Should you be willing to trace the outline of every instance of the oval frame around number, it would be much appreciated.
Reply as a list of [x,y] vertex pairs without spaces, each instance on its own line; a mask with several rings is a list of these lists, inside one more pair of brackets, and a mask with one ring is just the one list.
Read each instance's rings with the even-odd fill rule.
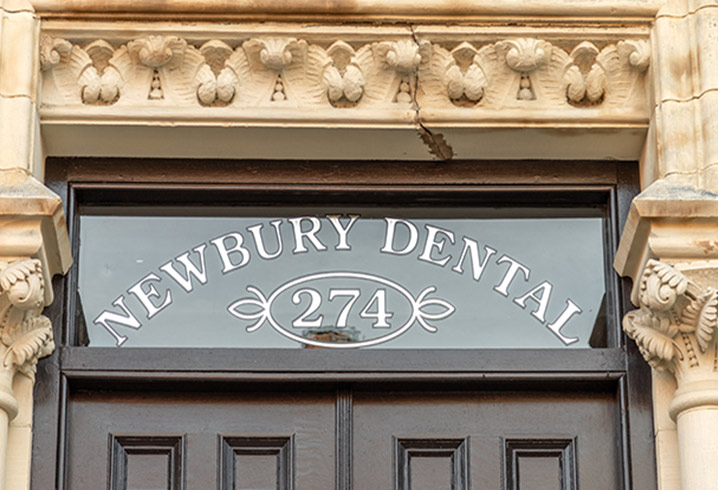
[[[414,323],[421,315],[420,307],[426,292],[435,290],[435,288],[430,288],[420,295],[419,301],[413,297],[411,293],[403,287],[395,282],[375,275],[355,272],[326,272],[312,274],[294,279],[278,287],[268,298],[264,299],[258,289],[253,286],[247,289],[260,297],[259,301],[248,299],[241,299],[231,304],[227,309],[231,314],[242,319],[261,319],[254,326],[248,327],[248,331],[255,331],[265,320],[281,335],[302,344],[325,348],[342,349],[369,347],[387,342],[401,335],[411,328]],[[292,332],[278,324],[271,314],[271,308],[274,301],[283,293],[296,286],[314,281],[333,278],[358,279],[376,283],[387,286],[400,293],[410,304],[412,311],[408,320],[400,327],[385,335],[369,340],[355,342],[337,343],[308,339]],[[237,308],[250,303],[263,309],[260,313],[250,315],[239,312]],[[451,305],[442,301],[447,307],[446,316],[450,315],[454,309]],[[426,322],[420,322],[423,326]]]

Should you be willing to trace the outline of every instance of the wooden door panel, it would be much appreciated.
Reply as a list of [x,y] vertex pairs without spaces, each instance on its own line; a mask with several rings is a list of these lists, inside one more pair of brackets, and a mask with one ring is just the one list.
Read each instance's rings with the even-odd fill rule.
[[182,488],[183,457],[184,438],[180,436],[120,436],[110,435],[110,459],[109,478],[111,488],[125,490],[140,488],[147,490],[178,490]]
[[335,397],[333,393],[238,393],[226,394],[110,393],[74,393],[69,403],[68,426],[68,488],[75,490],[173,490],[181,488],[203,490],[219,488],[225,490],[257,489],[300,490],[331,489],[335,484]]
[[424,488],[534,490],[609,490],[621,488],[620,429],[616,402],[614,394],[592,393],[501,392],[497,393],[354,393],[354,490],[373,490],[380,489],[419,490]]

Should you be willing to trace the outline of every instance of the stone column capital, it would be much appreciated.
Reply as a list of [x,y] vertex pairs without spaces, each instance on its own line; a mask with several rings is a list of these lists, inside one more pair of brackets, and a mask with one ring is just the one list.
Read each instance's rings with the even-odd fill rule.
[[674,420],[682,411],[701,406],[718,406],[718,345],[715,332],[718,327],[718,290],[713,286],[718,278],[718,260],[678,263],[674,266],[651,258],[645,266],[637,291],[637,302],[640,309],[628,313],[623,319],[623,328],[627,335],[635,340],[643,357],[655,370],[671,372],[677,380],[678,388],[670,410],[670,415]]
[[10,375],[10,380],[18,371],[34,379],[37,360],[51,353],[54,349],[52,325],[49,319],[41,313],[44,306],[45,288],[41,260],[25,258],[6,261],[0,257],[0,369]]

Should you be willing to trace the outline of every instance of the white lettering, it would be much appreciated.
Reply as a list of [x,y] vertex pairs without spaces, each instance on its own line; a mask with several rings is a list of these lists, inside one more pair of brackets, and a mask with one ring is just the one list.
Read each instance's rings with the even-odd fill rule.
[[339,240],[338,244],[334,250],[351,250],[351,247],[348,245],[347,238],[348,233],[358,218],[358,215],[349,215],[350,220],[346,227],[347,228],[343,227],[340,220],[341,216],[339,215],[327,215],[327,217],[339,236]]
[[248,230],[252,233],[259,256],[267,260],[273,259],[279,256],[283,250],[283,244],[280,231],[281,220],[276,220],[269,223],[275,229],[277,244],[277,251],[270,255],[266,250],[261,233],[261,231],[263,224],[256,225],[248,228]]
[[[302,217],[289,219],[293,227],[295,242],[294,254],[303,253],[308,251],[304,244],[304,238],[308,239],[318,251],[325,251],[327,248],[319,240],[316,236],[321,227],[321,223],[319,219],[315,217]],[[307,221],[311,223],[311,229],[304,231],[302,229],[302,221]]]
[[481,261],[477,242],[466,237],[463,237],[464,245],[459,259],[456,265],[452,270],[463,275],[462,263],[463,264],[468,251],[470,253],[472,273],[474,281],[479,281],[489,258],[497,251],[487,246],[484,247],[485,253],[483,261]]
[[200,270],[189,258],[189,251],[173,259],[179,262],[184,266],[186,273],[186,277],[176,270],[171,260],[158,268],[167,274],[184,289],[189,293],[194,289],[193,278],[196,278],[203,286],[207,281],[207,274],[205,266],[205,254],[206,244],[203,243],[192,250],[199,255],[201,268]]
[[583,311],[578,306],[569,299],[568,298],[566,307],[564,310],[554,323],[547,325],[547,328],[551,330],[565,345],[569,345],[578,341],[580,339],[576,337],[571,338],[564,336],[560,331],[561,329],[574,314],[579,314]]
[[428,233],[423,253],[419,258],[420,260],[439,265],[443,267],[448,263],[451,258],[450,255],[441,259],[435,259],[431,257],[432,250],[435,248],[437,253],[441,253],[446,243],[446,238],[442,238],[438,241],[435,239],[438,233],[444,234],[448,239],[451,244],[453,244],[455,240],[454,235],[452,232],[429,225],[425,225]]
[[504,255],[496,262],[499,264],[506,262],[510,262],[511,264],[501,283],[493,289],[505,296],[508,296],[508,288],[520,269],[523,273],[526,281],[528,281],[530,273],[529,269],[508,256]]
[[[418,230],[411,222],[401,219],[389,218],[385,218],[387,225],[385,243],[384,247],[380,251],[383,253],[387,253],[399,255],[404,255],[410,253],[416,246],[418,242]],[[396,228],[396,224],[401,224],[406,227],[410,234],[408,244],[401,250],[397,250],[393,248]]]
[[[249,262],[250,258],[249,250],[242,246],[244,240],[241,234],[233,232],[212,240],[209,240],[217,249],[223,264],[223,268],[222,273],[225,274],[244,266]],[[241,259],[239,263],[233,263],[231,257],[232,253],[238,253],[241,255]],[[233,239],[236,243],[230,248],[228,248],[225,242],[228,239]]]
[[129,338],[119,334],[109,323],[110,321],[121,325],[135,329],[141,328],[141,324],[137,319],[130,311],[124,303],[124,297],[120,295],[112,304],[122,309],[125,314],[124,316],[120,314],[105,310],[92,322],[95,324],[101,325],[115,338],[118,347],[122,345]]
[[[530,313],[542,323],[545,321],[545,315],[552,289],[552,285],[548,282],[544,282],[530,291],[525,295],[519,298],[514,299],[514,302],[523,308],[526,308],[526,300],[532,299],[538,303],[538,308],[534,311]],[[541,295],[537,296],[540,291]]]
[[315,313],[321,306],[322,301],[321,294],[314,289],[308,288],[304,288],[295,292],[292,297],[292,302],[296,305],[300,305],[302,296],[308,295],[310,299],[310,303],[309,306],[301,316],[294,320],[292,324],[294,328],[318,328],[322,326],[323,319],[323,315],[319,315],[315,320],[309,320],[308,317]]
[[153,303],[151,298],[156,297],[160,297],[160,293],[157,290],[154,285],[150,284],[146,291],[143,287],[144,284],[153,281],[158,281],[162,280],[154,273],[150,273],[129,289],[128,292],[135,295],[140,301],[146,310],[148,320],[172,303],[172,299],[170,290],[167,290],[164,300],[160,306],[157,306]]

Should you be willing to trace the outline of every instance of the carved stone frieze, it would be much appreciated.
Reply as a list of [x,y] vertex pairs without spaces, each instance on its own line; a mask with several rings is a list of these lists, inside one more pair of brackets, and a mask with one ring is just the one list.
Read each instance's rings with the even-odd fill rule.
[[623,327],[627,335],[635,340],[643,357],[654,369],[670,371],[680,383],[687,378],[715,377],[718,373],[718,345],[716,341],[716,330],[718,326],[718,291],[712,287],[702,288],[674,267],[655,260],[649,260],[641,279],[638,300],[640,308],[624,316]]
[[38,259],[26,259],[8,263],[0,261],[0,353],[2,361],[2,370],[11,380],[16,372],[21,372],[34,379],[37,360],[51,353],[54,348],[52,327],[49,319],[41,314],[44,304],[45,294],[41,263]]
[[[548,108],[603,106],[610,108],[617,108],[628,104],[639,80],[643,64],[650,60],[643,41],[630,41],[606,46],[602,49],[589,42],[579,43],[570,53],[548,42],[535,39],[522,38],[490,44],[477,48],[465,41],[451,51],[433,44],[430,54],[431,59],[424,63],[419,73],[419,83],[426,97],[434,104],[440,104],[443,98],[450,100],[456,105],[477,105],[494,109],[537,106]],[[637,53],[647,54],[646,61]]]
[[241,107],[271,107],[277,104],[285,106],[346,109],[416,103],[423,108],[479,107],[498,110],[509,108],[583,108],[595,106],[621,108],[632,103],[631,99],[650,62],[649,46],[645,40],[630,39],[600,47],[588,41],[580,42],[569,52],[548,41],[535,38],[516,38],[481,44],[464,41],[452,46],[440,41],[399,39],[393,41],[321,43],[295,37],[256,37],[239,42],[214,39],[201,43],[192,43],[177,36],[155,35],[134,39],[119,45],[100,40],[84,44],[43,36],[41,51],[45,87],[53,87],[44,100],[55,105],[77,104],[133,106],[164,103],[172,106]]

